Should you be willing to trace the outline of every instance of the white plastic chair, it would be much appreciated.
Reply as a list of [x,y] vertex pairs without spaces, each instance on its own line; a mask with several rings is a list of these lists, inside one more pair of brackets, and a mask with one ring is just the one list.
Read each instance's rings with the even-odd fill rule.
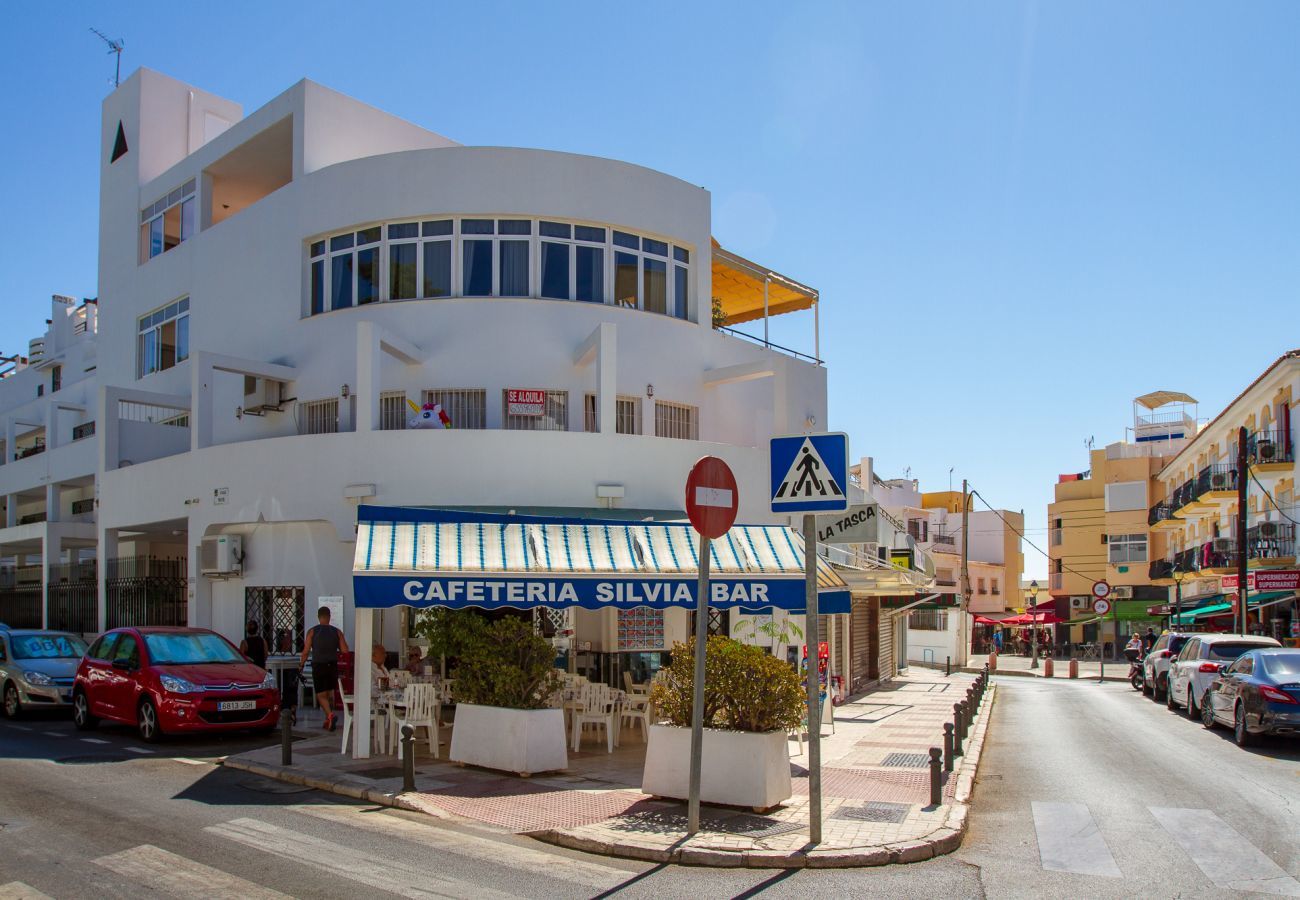
[[439,731],[437,721],[438,692],[434,685],[410,684],[404,689],[403,698],[405,709],[405,716],[393,715],[390,727],[390,740],[396,742],[396,753],[401,759],[402,751],[401,735],[403,726],[411,725],[417,734],[420,728],[427,728],[431,757],[439,759]]
[[579,752],[583,728],[587,725],[599,725],[605,729],[608,752],[612,753],[615,745],[615,722],[614,699],[608,687],[602,684],[587,684],[582,690],[580,707],[575,711],[573,719],[573,752]]
[[632,725],[640,728],[642,740],[648,742],[648,730],[651,720],[650,701],[647,695],[636,693],[628,693],[623,699],[620,714],[620,733],[625,725]]
[[[341,678],[338,683],[338,690],[342,700],[343,724],[341,746],[341,753],[347,754],[349,745],[349,738],[352,727],[355,710],[355,697],[345,692]],[[385,711],[372,706],[371,716],[372,722],[371,734],[372,746],[378,752],[387,753],[387,729],[377,725],[377,720],[385,715]]]

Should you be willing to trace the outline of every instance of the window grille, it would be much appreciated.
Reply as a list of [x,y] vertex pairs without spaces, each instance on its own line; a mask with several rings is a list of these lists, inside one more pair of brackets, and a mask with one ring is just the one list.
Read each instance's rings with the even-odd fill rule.
[[253,622],[258,633],[266,641],[268,653],[300,653],[304,641],[305,587],[282,587],[246,587],[245,592],[245,622]]
[[909,629],[921,631],[947,631],[948,612],[944,610],[914,610],[909,613],[908,624]]
[[298,404],[298,428],[300,434],[314,434],[337,433],[339,429],[339,410],[337,397],[323,400],[305,402]]
[[71,511],[72,515],[77,515],[94,512],[94,498],[87,498],[86,499],[76,500],[71,503]]
[[565,431],[569,430],[568,417],[568,391],[546,391],[543,415],[537,416],[509,415],[508,410],[508,391],[502,390],[502,406],[504,427],[509,430],[550,430]]
[[179,427],[188,427],[189,421],[188,413],[169,407],[165,407],[131,401],[119,401],[118,410],[118,419],[125,421],[144,422],[148,423],[169,425]]
[[[616,398],[616,434],[641,434],[641,401],[640,397],[620,396]],[[595,432],[599,431],[598,424],[597,394],[587,392],[585,396],[584,411],[584,431]]]
[[380,430],[404,430],[406,426],[409,408],[407,404],[405,392],[401,391],[392,391],[380,393]]
[[692,440],[698,440],[698,407],[664,401],[655,401],[655,436]]
[[453,429],[471,429],[480,430],[486,428],[486,389],[435,389],[422,391],[422,404],[434,403],[442,406],[449,418]]
[[72,440],[76,441],[95,434],[95,422],[91,421],[74,426],[72,433]]

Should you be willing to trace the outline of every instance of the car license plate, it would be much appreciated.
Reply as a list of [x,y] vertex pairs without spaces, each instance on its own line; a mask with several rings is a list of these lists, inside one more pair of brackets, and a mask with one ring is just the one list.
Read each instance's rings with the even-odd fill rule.
[[229,711],[252,710],[256,708],[256,700],[235,700],[233,701],[218,701],[218,711]]

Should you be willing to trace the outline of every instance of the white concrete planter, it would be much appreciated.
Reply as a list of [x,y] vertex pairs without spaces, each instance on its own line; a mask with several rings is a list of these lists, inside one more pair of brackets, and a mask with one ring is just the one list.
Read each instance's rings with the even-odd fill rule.
[[521,710],[460,703],[456,708],[449,759],[455,762],[525,775],[567,769],[567,752],[563,710],[556,709]]
[[[764,809],[772,808],[790,798],[792,791],[787,735],[783,732],[755,733],[704,729],[701,787],[702,802]],[[657,796],[684,799],[688,796],[691,730],[687,728],[663,725],[651,725],[644,768],[642,791]]]

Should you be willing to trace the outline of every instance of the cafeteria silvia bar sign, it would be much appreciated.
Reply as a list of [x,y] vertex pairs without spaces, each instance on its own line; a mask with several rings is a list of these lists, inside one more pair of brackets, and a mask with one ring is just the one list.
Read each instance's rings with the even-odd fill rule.
[[[403,605],[420,608],[436,606],[449,607],[514,608],[579,606],[591,609],[644,605],[656,608],[694,607],[697,588],[696,579],[654,578],[534,578],[514,576],[436,577],[389,575],[370,575],[354,579],[355,601],[359,608],[390,608]],[[761,609],[775,607],[787,610],[803,610],[805,603],[805,584],[802,577],[785,579],[721,578],[710,580],[710,606]],[[823,591],[820,598],[821,613],[849,613],[849,591]]]

